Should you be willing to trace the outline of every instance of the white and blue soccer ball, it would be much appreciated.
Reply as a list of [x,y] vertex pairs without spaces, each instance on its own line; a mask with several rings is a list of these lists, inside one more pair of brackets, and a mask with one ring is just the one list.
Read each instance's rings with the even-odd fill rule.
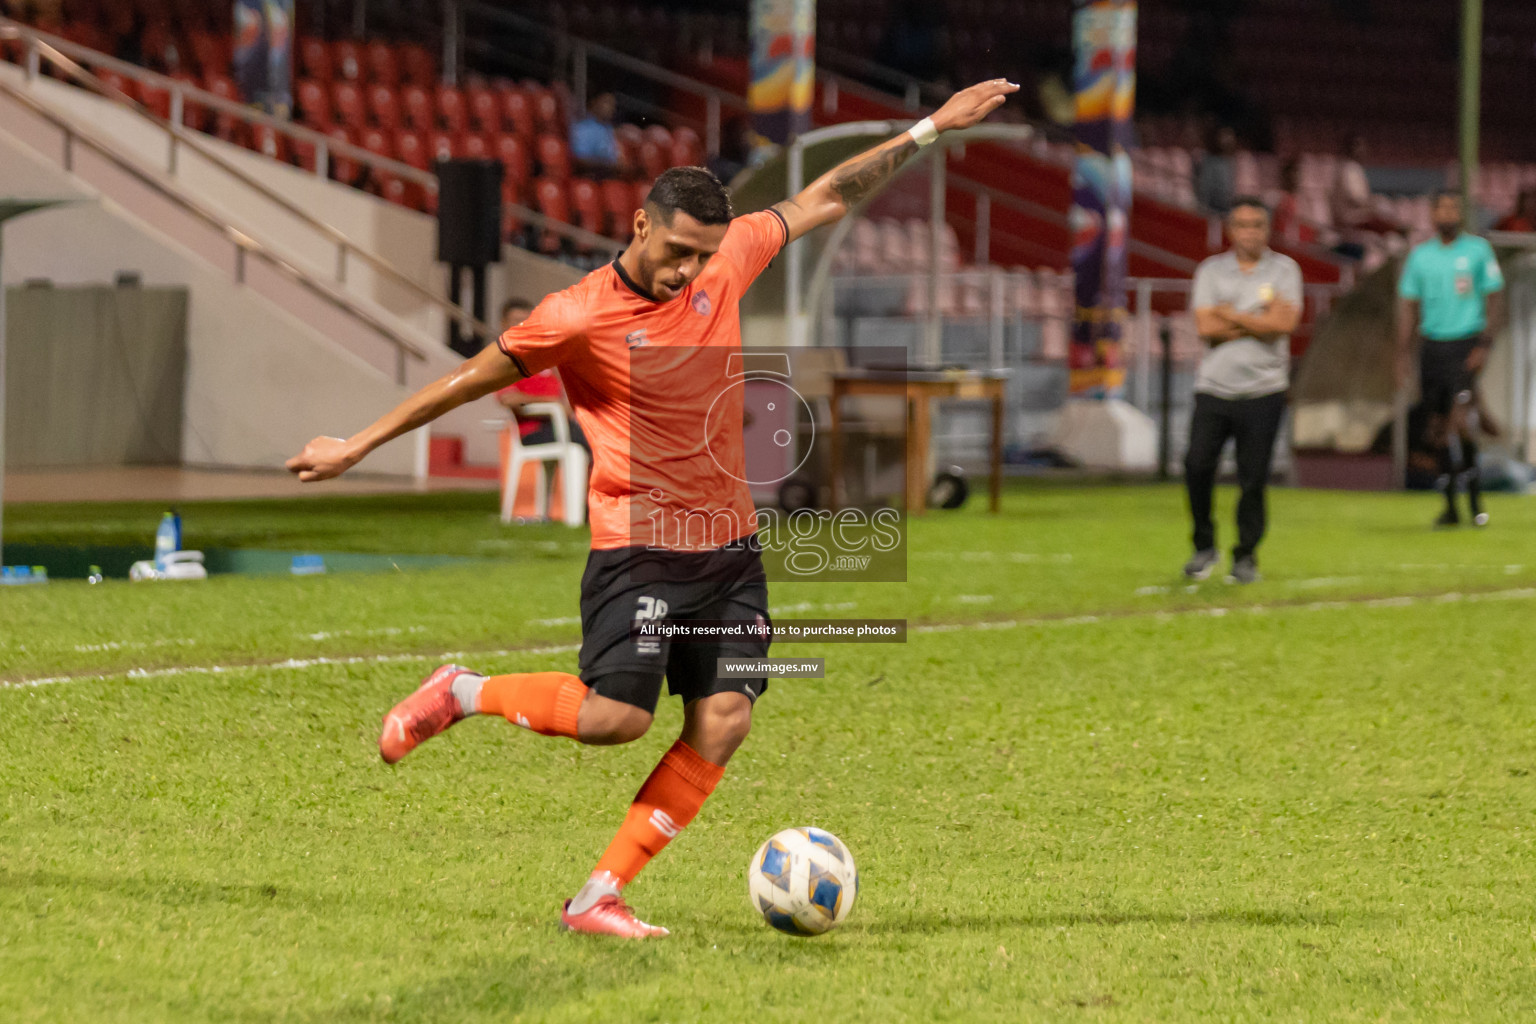
[[763,844],[752,858],[749,869],[749,898],[770,926],[788,934],[800,936],[818,935],[833,929],[846,919],[857,895],[858,877],[853,857],[842,841],[825,830],[808,827],[782,830]]

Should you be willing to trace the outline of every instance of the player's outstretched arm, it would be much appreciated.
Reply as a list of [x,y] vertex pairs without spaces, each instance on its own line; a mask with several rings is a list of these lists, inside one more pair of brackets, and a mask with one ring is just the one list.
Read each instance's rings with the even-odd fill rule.
[[459,406],[516,382],[522,375],[510,359],[495,345],[490,345],[445,376],[421,389],[367,428],[350,438],[319,437],[309,442],[301,453],[286,461],[286,467],[305,483],[334,478],[362,460],[372,450],[401,435],[426,424]]
[[773,207],[785,218],[791,241],[820,226],[840,219],[861,201],[883,187],[913,154],[944,131],[972,127],[1003,104],[1009,95],[1020,87],[1001,78],[972,86],[955,94],[937,111],[909,131],[845,161],[823,175],[794,197]]

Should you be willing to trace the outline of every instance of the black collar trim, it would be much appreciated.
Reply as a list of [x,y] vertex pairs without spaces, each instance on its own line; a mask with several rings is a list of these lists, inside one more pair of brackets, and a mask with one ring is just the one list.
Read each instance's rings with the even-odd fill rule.
[[631,279],[620,262],[620,258],[616,257],[611,264],[615,270],[621,282],[636,295],[652,303],[659,304],[660,300],[655,296],[644,289]]

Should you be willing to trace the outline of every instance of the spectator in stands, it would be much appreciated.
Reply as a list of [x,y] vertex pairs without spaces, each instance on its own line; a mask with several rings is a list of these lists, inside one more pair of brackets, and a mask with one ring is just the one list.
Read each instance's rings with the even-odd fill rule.
[[614,125],[617,109],[616,98],[611,92],[597,94],[590,102],[587,115],[572,126],[570,136],[570,152],[577,174],[601,178],[617,176],[624,171]]
[[[546,369],[498,391],[495,399],[513,414],[522,443],[526,445],[549,443],[557,440],[553,425],[545,416],[518,417],[518,410],[532,403],[555,403],[564,407],[568,421],[571,440],[586,448],[590,457],[590,447],[566,400],[560,379],[555,369]],[[504,332],[521,323],[531,314],[535,304],[523,298],[511,298],[502,306],[501,327]]]
[[1281,185],[1283,192],[1276,204],[1272,218],[1272,234],[1284,242],[1310,244],[1317,241],[1317,232],[1313,226],[1302,221],[1299,216],[1297,195],[1300,181],[1298,161],[1293,159],[1286,162],[1281,170]]
[[1359,134],[1350,136],[1345,145],[1345,157],[1338,162],[1330,200],[1335,225],[1341,229],[1355,228],[1374,217],[1369,180],[1363,162],[1367,155],[1367,143]]
[[747,168],[759,166],[763,160],[759,155],[772,146],[754,131],[748,118],[736,115],[722,127],[719,154],[706,160],[706,167],[723,182],[729,184],[735,176]]
[[1492,248],[1486,240],[1465,232],[1461,195],[1448,191],[1437,195],[1432,212],[1437,235],[1412,249],[1398,283],[1396,378],[1399,391],[1407,385],[1416,340],[1420,351],[1420,392],[1429,416],[1431,443],[1440,453],[1445,482],[1446,509],[1436,521],[1437,527],[1460,524],[1455,495],[1459,484],[1466,484],[1473,524],[1484,527],[1489,519],[1481,507],[1480,480],[1475,437],[1478,427],[1476,408],[1477,373],[1482,369],[1493,340],[1502,327],[1504,278]]
[[1514,210],[1496,223],[1495,230],[1514,232],[1536,232],[1536,189],[1529,189],[1520,193]]
[[1204,209],[1224,215],[1233,208],[1236,175],[1235,156],[1239,147],[1236,135],[1230,126],[1221,126],[1215,133],[1210,149],[1202,158],[1197,170],[1194,190],[1197,201]]
[[1213,492],[1221,454],[1228,438],[1233,438],[1241,493],[1237,511],[1238,534],[1229,581],[1247,584],[1258,579],[1256,551],[1266,528],[1265,491],[1289,385],[1289,336],[1299,322],[1303,295],[1301,270],[1294,260],[1269,249],[1270,215],[1260,199],[1244,196],[1234,198],[1225,225],[1233,248],[1201,262],[1194,276],[1191,302],[1199,334],[1209,347],[1199,365],[1186,461],[1186,483],[1193,524],[1194,553],[1182,571],[1191,579],[1206,579],[1219,561],[1211,513]]

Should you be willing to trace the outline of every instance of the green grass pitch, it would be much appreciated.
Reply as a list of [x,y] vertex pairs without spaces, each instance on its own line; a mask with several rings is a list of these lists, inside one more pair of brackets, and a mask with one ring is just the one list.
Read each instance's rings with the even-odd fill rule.
[[[410,573],[212,579],[204,584],[57,583],[0,591],[0,1016],[7,1021],[1260,1021],[1529,1021],[1536,1012],[1536,878],[1536,503],[1495,497],[1488,531],[1430,532],[1433,498],[1275,491],[1261,584],[1182,586],[1187,525],[1176,488],[1011,487],[1000,517],[972,508],[911,525],[909,584],[774,586],[779,616],[903,617],[925,628],[904,645],[795,645],[774,653],[826,656],[826,680],[777,680],[757,711],[754,731],[701,815],[628,892],[642,916],[674,929],[666,941],[626,944],[559,933],[556,915],[612,834],[638,784],[675,735],[681,709],[665,699],[653,733],[629,747],[597,750],[529,735],[499,720],[469,721],[389,769],[375,752],[380,715],[449,651],[481,670],[573,669],[583,532],[497,525],[490,495],[187,505],[187,544],[463,555],[477,560]],[[864,887],[846,927],[821,939],[793,940],[764,926],[746,901],[746,862],[772,831],[806,823],[835,831],[858,857]],[[18,507],[6,510],[8,542],[145,543],[158,507]],[[1224,539],[1230,539],[1231,491],[1222,500]]]

